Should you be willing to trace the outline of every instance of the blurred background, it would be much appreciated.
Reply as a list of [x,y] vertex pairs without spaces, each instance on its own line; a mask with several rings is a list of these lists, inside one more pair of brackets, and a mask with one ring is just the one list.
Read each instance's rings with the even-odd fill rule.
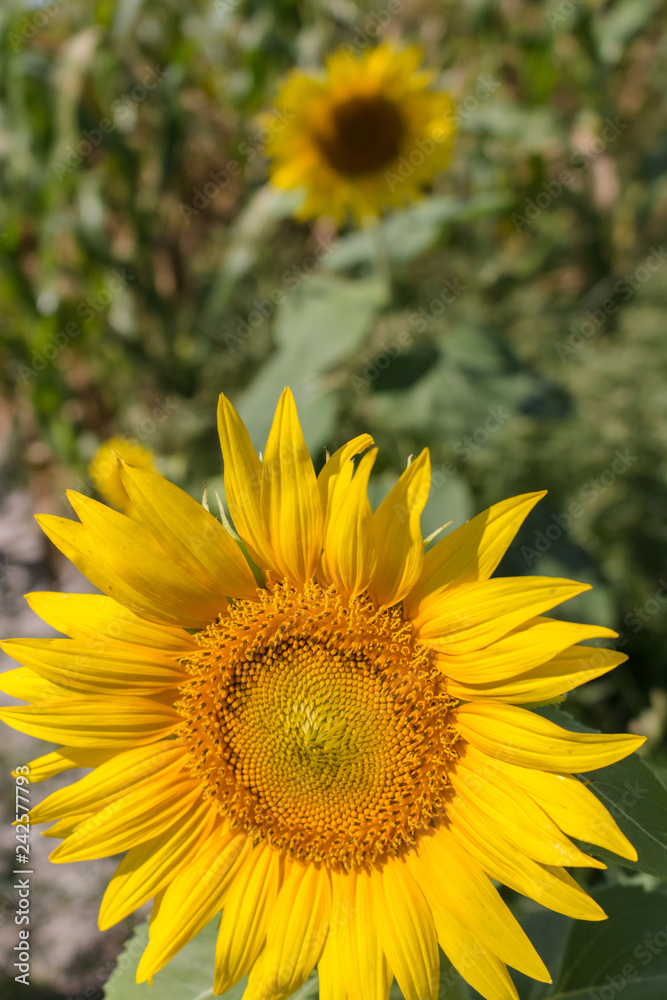
[[[375,503],[393,486],[409,455],[429,446],[435,474],[423,534],[453,519],[455,527],[487,506],[518,492],[549,489],[500,567],[505,574],[544,573],[589,581],[595,589],[565,606],[562,615],[615,627],[629,663],[569,697],[568,708],[579,720],[598,729],[644,733],[653,762],[666,774],[667,442],[667,172],[666,6],[658,0],[468,0],[213,0],[5,1],[0,11],[0,635],[50,635],[28,611],[21,595],[31,589],[80,590],[87,586],[48,544],[31,520],[36,511],[68,514],[66,487],[96,495],[87,467],[100,443],[115,434],[133,438],[154,452],[160,471],[200,500],[205,482],[223,487],[214,411],[221,390],[233,399],[261,450],[280,390],[292,385],[316,467],[349,436],[369,430],[381,449],[371,487]],[[297,198],[271,189],[257,114],[273,110],[280,80],[292,66],[315,67],[339,44],[358,56],[381,40],[420,44],[426,64],[456,102],[459,131],[451,164],[419,203],[388,216],[380,223],[386,256],[378,265],[375,242],[368,230],[292,218]],[[40,896],[32,997],[97,997],[130,924],[101,935],[95,928],[97,906],[114,861],[54,867],[45,861],[50,844],[34,837]],[[2,774],[48,747],[3,730]],[[11,864],[10,785],[0,846]],[[11,949],[16,929],[8,915],[3,901],[0,940]],[[7,997],[23,995],[3,954]],[[1,889],[12,885],[7,866]]]

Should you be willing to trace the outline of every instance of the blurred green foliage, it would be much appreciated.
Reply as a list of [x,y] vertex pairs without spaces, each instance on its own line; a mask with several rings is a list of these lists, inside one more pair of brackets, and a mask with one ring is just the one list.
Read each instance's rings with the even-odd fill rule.
[[[316,461],[354,432],[373,432],[381,455],[372,489],[379,499],[412,453],[430,446],[435,473],[426,532],[519,491],[546,488],[550,491],[502,566],[507,571],[570,574],[597,585],[574,611],[618,627],[632,663],[580,696],[579,713],[599,728],[622,727],[650,705],[653,743],[664,733],[665,708],[653,691],[665,687],[667,564],[667,352],[664,346],[667,180],[665,5],[654,0],[506,2],[406,0],[390,15],[382,3],[341,0],[199,0],[185,5],[175,0],[55,0],[41,8],[8,2],[0,10],[0,257],[2,395],[13,407],[14,447],[10,476],[22,482],[39,470],[86,488],[86,466],[98,442],[116,432],[136,436],[161,456],[165,472],[194,493],[220,474],[214,410],[218,392],[231,394],[261,447],[278,394],[287,381],[293,386]],[[379,34],[400,44],[416,41],[457,103],[461,125],[451,168],[421,203],[385,219],[376,233],[292,221],[294,201],[269,189],[256,114],[272,107],[279,78],[295,63],[314,67],[339,43],[358,53],[373,43]]]

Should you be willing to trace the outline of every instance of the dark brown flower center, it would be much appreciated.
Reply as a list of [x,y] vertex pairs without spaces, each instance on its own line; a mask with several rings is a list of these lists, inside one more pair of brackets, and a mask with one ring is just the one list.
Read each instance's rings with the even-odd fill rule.
[[322,124],[321,131],[316,135],[316,140],[325,157],[333,168],[343,175],[354,177],[375,172],[386,166],[399,155],[405,132],[405,123],[396,104],[379,95],[354,97],[335,106],[328,122]]

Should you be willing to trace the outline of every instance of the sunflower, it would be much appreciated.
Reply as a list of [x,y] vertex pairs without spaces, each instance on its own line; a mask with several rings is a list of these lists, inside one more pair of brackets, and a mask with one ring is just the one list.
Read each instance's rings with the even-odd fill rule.
[[437,997],[440,945],[463,976],[488,1000],[517,998],[505,963],[538,980],[550,980],[544,964],[490,880],[494,879],[567,916],[599,921],[605,914],[566,871],[567,866],[605,868],[568,838],[579,838],[634,859],[636,852],[595,796],[573,775],[623,759],[643,742],[638,736],[570,733],[523,706],[547,701],[615,667],[625,656],[578,642],[616,634],[608,629],[551,619],[543,614],[587,586],[543,577],[491,578],[505,550],[541,492],[499,502],[424,552],[419,520],[431,486],[428,451],[415,458],[374,514],[366,494],[376,451],[368,434],[356,437],[333,454],[316,477],[290,391],[284,390],[261,461],[232,405],[221,396],[219,418],[227,503],[242,544],[195,500],[150,470],[121,463],[121,478],[139,516],[131,519],[79,494],[70,498],[80,522],[48,515],[38,518],[48,536],[105,594],[99,595],[36,593],[27,597],[32,608],[69,638],[6,641],[2,648],[26,666],[3,675],[3,690],[34,704],[3,709],[3,720],[28,734],[65,745],[30,764],[32,783],[77,766],[94,769],[79,781],[50,795],[31,811],[32,823],[55,821],[45,835],[62,839],[51,860],[66,863],[126,852],[103,897],[99,925],[105,929],[154,896],[149,942],[138,967],[137,981],[149,980],[204,926],[220,913],[213,989],[219,995],[247,973],[246,1000],[288,998],[317,966],[323,999],[387,1000],[394,976],[407,1000]]
[[341,48],[326,61],[326,73],[314,74],[296,69],[286,78],[276,99],[280,115],[264,115],[267,153],[273,158],[271,182],[280,189],[304,189],[306,196],[298,216],[329,216],[341,222],[349,211],[359,222],[364,216],[376,217],[382,210],[416,200],[427,183],[448,164],[455,127],[454,103],[448,94],[430,88],[434,74],[419,68],[423,55],[416,46],[397,52],[385,43],[357,58]]
[[97,491],[106,501],[125,513],[135,516],[136,510],[123,484],[119,470],[118,457],[133,466],[154,470],[153,453],[134,439],[116,436],[109,439],[98,448],[89,467],[89,475],[92,483]]

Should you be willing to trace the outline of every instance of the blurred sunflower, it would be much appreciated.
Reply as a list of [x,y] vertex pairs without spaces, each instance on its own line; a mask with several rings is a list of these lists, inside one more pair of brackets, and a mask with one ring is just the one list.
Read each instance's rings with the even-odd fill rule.
[[127,514],[135,516],[136,510],[123,484],[119,470],[118,457],[132,466],[154,470],[153,455],[152,451],[143,446],[137,440],[121,437],[113,437],[104,442],[97,450],[89,467],[89,476],[97,492],[110,504]]
[[384,44],[356,58],[341,49],[326,61],[326,74],[316,75],[296,69],[285,79],[277,98],[280,116],[265,115],[263,120],[269,134],[265,148],[272,159],[271,182],[280,189],[305,189],[305,198],[298,217],[329,216],[341,222],[349,211],[356,220],[376,216],[383,210],[418,199],[423,189],[448,162],[455,129],[454,105],[450,95],[430,88],[434,74],[419,69],[423,53],[415,46],[399,52]]
[[1,711],[10,726],[65,746],[30,764],[32,783],[75,766],[95,769],[70,787],[57,791],[32,810],[32,823],[57,820],[46,835],[64,839],[51,856],[60,863],[127,852],[103,898],[99,925],[105,929],[154,896],[149,940],[136,977],[149,980],[210,920],[221,913],[215,960],[215,994],[223,993],[247,972],[246,1000],[289,997],[318,965],[322,998],[386,999],[394,976],[408,1000],[438,996],[438,942],[466,979],[488,1000],[518,997],[504,963],[542,981],[550,980],[543,962],[492,884],[492,878],[572,918],[600,920],[605,914],[564,869],[568,866],[605,867],[574,845],[568,834],[634,859],[637,854],[598,800],[572,773],[598,768],[625,757],[644,741],[637,736],[570,733],[520,705],[548,701],[621,663],[624,654],[576,644],[612,631],[543,617],[547,610],[588,588],[572,581],[535,577],[489,579],[525,517],[542,494],[532,492],[497,504],[425,551],[418,524],[431,484],[428,452],[414,460],[374,514],[366,495],[377,448],[366,434],[338,449],[317,477],[304,443],[292,395],[287,389],[279,402],[262,462],[234,408],[221,396],[219,422],[229,512],[253,562],[264,571],[261,589],[236,539],[193,499],[150,470],[122,465],[121,478],[140,518],[133,520],[81,495],[70,495],[81,522],[41,515],[47,536],[107,595],[30,594],[30,607],[71,638],[7,641],[2,648],[26,666],[3,675],[3,690],[35,704]]

